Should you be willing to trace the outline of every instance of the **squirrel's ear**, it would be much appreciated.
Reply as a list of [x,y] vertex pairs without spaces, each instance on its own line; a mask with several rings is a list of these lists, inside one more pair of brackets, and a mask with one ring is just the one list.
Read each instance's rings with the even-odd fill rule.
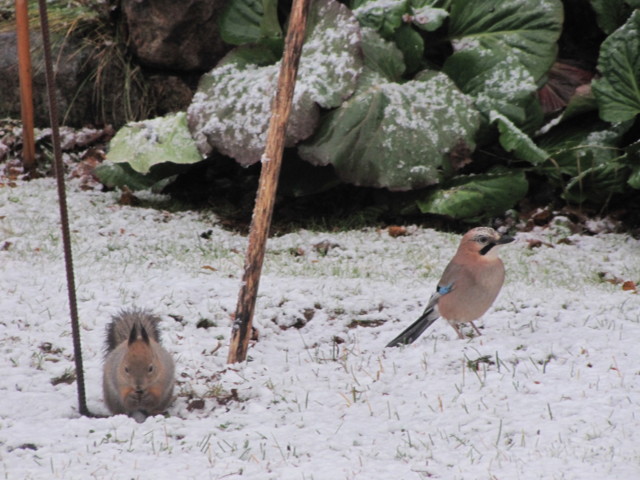
[[128,341],[129,346],[130,345],[136,341],[138,336],[136,325],[134,324],[131,329]]
[[147,344],[151,343],[150,342],[150,340],[148,334],[146,330],[142,325],[141,327],[141,334],[143,341]]

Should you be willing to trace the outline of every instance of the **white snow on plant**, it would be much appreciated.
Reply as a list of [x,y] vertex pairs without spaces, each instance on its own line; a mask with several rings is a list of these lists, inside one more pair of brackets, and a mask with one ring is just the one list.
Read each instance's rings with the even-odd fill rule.
[[388,18],[392,18],[396,15],[407,10],[407,4],[406,0],[365,0],[359,4],[357,8],[353,9],[353,13],[363,25],[374,27],[374,24],[384,23],[389,21]]
[[521,130],[508,118],[504,115],[494,110],[489,112],[489,118],[491,123],[497,123],[501,131],[500,136],[500,141],[502,145],[506,150],[515,152],[518,157],[535,165],[544,161],[549,157],[548,153],[537,145],[533,141],[528,135]]
[[311,26],[311,34],[306,37],[303,47],[298,74],[298,84],[296,88],[309,90],[311,99],[324,108],[332,108],[338,106],[353,93],[356,81],[362,70],[362,65],[360,49],[360,26],[352,13],[346,6],[334,1],[316,3],[317,12],[311,17],[315,23]]
[[440,181],[442,165],[449,163],[448,153],[458,147],[473,149],[475,145],[474,138],[480,119],[480,114],[474,107],[470,98],[463,94],[447,76],[440,72],[424,71],[415,79],[402,84],[389,81],[377,73],[368,71],[362,76],[356,94],[343,105],[338,115],[331,117],[332,138],[301,146],[298,151],[304,159],[318,165],[332,164],[343,181],[359,185],[389,188],[393,190],[404,190],[432,185]]
[[215,145],[220,152],[232,156],[237,150],[260,151],[264,148],[272,98],[276,89],[279,64],[263,67],[248,65],[240,69],[232,63],[214,69],[206,75],[210,83],[206,91],[198,91],[194,96],[189,111],[190,118],[198,118],[197,128],[190,129],[200,151],[207,153],[211,151],[211,145]]
[[[508,279],[493,308],[478,323],[484,335],[461,342],[446,322],[438,321],[413,346],[384,350],[385,344],[419,315],[458,242],[460,236],[412,226],[396,239],[376,228],[342,232],[299,231],[269,239],[255,316],[259,339],[250,346],[248,363],[226,365],[227,347],[240,284],[247,238],[225,231],[210,212],[171,211],[166,197],[145,194],[141,197],[156,208],[119,206],[116,192],[81,191],[78,183],[70,183],[69,200],[88,402],[91,411],[106,416],[101,390],[104,329],[110,315],[125,307],[148,307],[162,317],[163,342],[177,361],[177,398],[166,417],[156,416],[139,425],[128,417],[85,418],[77,416],[76,384],[50,383],[74,367],[54,180],[44,179],[12,185],[4,178],[0,182],[0,426],[0,474],[9,479],[112,479],[116,478],[269,480],[296,479],[355,479],[496,478],[530,480],[560,478],[590,480],[609,478],[631,480],[640,477],[640,388],[637,355],[640,304],[638,296],[603,278],[639,281],[639,241],[626,235],[574,236],[561,224],[517,236],[518,242],[502,248]],[[549,242],[535,249],[528,248],[528,238]],[[195,327],[203,317],[216,325],[206,329]],[[237,398],[220,405],[216,400],[234,392]],[[204,399],[204,408],[188,408],[193,399]],[[313,245],[326,244],[326,254]]]
[[452,46],[454,51],[460,51],[470,49],[476,49],[480,51],[482,50],[480,41],[476,38],[470,37],[464,37],[457,39],[452,39]]
[[516,104],[534,93],[537,89],[534,79],[530,73],[514,55],[507,55],[503,62],[500,63],[499,68],[495,68],[487,75],[483,77],[484,88],[475,96],[476,104],[481,111],[487,112],[496,108],[496,104],[504,104],[502,105]]
[[153,165],[167,162],[188,164],[198,162],[202,159],[188,130],[185,111],[138,122],[131,122],[122,127],[111,141],[108,156],[108,160],[115,163],[122,162],[129,163],[134,170],[144,174],[149,172]]
[[438,29],[449,15],[449,13],[446,9],[430,7],[431,6],[424,6],[417,8],[412,6],[411,10],[413,14],[412,19],[414,24],[427,31],[434,31]]
[[607,150],[607,156],[614,156],[616,153],[616,143],[620,137],[620,131],[617,129],[604,129],[602,130],[596,130],[589,132],[584,142],[586,146],[602,146],[603,150]]
[[407,4],[406,0],[367,0],[360,3],[360,4],[357,8],[353,10],[355,14],[356,13],[366,12],[372,10],[387,10],[397,8],[403,8]]
[[389,152],[394,151],[395,147],[416,135],[426,139],[421,145],[423,154],[433,150],[440,153],[448,150],[463,139],[473,149],[473,139],[478,121],[478,113],[471,105],[470,99],[458,90],[450,79],[442,73],[436,73],[425,81],[410,81],[402,84],[394,83],[385,83],[380,87],[389,101],[384,113],[385,121],[382,125],[384,133],[388,134]]
[[[271,115],[272,100],[276,92],[281,62],[272,65],[260,66],[230,63],[215,68],[205,76],[188,110],[191,131],[201,152],[206,155],[214,149],[237,160],[241,164],[246,166],[258,161],[266,143],[266,135]],[[292,146],[313,134],[319,118],[319,106],[326,108],[337,107],[352,94],[362,69],[359,26],[353,14],[343,5],[331,0],[313,2],[308,28],[310,32],[305,40],[299,65],[291,112],[287,129],[286,146]]]
[[555,118],[551,118],[548,122],[541,127],[535,132],[534,136],[543,135],[547,133],[556,126],[561,123],[561,122],[563,118],[562,113],[558,114]]

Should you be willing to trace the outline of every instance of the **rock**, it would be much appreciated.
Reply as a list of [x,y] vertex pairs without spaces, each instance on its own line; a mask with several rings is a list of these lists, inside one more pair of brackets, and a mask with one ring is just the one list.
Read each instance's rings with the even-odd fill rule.
[[208,71],[227,50],[219,36],[218,18],[226,2],[222,0],[185,0],[178,2],[174,0],[122,0],[122,10],[128,27],[131,49],[142,65],[159,69],[182,71]]
[[[62,48],[53,46],[52,58],[60,59],[54,66],[56,77],[56,90],[60,122],[65,118],[71,120],[66,124],[78,126],[89,121],[91,114],[91,85],[82,85],[87,73],[84,67],[87,60],[87,51],[78,47],[77,42],[70,38]],[[17,50],[17,41],[15,32],[0,33],[0,117],[20,118],[21,114]],[[41,37],[38,31],[30,35],[32,59],[34,119],[36,126],[44,127],[50,124]]]
[[[161,115],[182,111],[186,111],[191,102],[195,88],[190,87],[188,82],[184,78],[173,75],[154,74],[147,77],[148,82],[155,106],[156,114]],[[191,83],[196,83],[197,79]]]
[[[128,122],[184,110],[189,106],[201,72],[211,69],[228,49],[219,38],[217,22],[225,0],[186,0],[182,2],[163,0],[123,0],[121,15],[99,15],[90,21],[101,22],[80,28],[62,25],[51,31],[59,119],[62,124],[73,127],[113,125],[116,129]],[[0,28],[0,118],[21,118],[16,32]],[[32,28],[31,40],[35,121],[37,128],[50,126],[41,37],[38,28]],[[121,28],[120,22],[128,29],[130,38],[128,44],[120,43],[116,31]],[[95,29],[97,34],[87,33]],[[130,54],[129,47],[136,56]]]
[[[52,38],[52,56],[54,63],[57,108],[60,123],[72,127],[112,124],[117,127],[133,119],[145,118],[154,105],[148,105],[148,88],[139,69],[134,67],[127,68],[119,61],[120,55],[108,55],[105,49],[117,47],[112,45],[96,45],[71,35],[61,39]],[[16,34],[13,32],[0,33],[0,118],[8,117],[17,119],[21,117]],[[33,90],[34,119],[36,127],[50,127],[49,111],[42,44],[40,32],[34,30],[30,36]]]

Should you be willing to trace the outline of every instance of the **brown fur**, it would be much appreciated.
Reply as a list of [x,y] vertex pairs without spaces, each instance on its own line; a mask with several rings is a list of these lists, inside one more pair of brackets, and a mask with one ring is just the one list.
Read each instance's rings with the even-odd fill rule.
[[107,327],[106,352],[103,381],[103,392],[106,404],[111,412],[115,414],[125,413],[138,419],[164,412],[172,400],[174,381],[174,363],[170,354],[162,346],[157,325],[160,320],[148,312],[141,310],[121,311]]

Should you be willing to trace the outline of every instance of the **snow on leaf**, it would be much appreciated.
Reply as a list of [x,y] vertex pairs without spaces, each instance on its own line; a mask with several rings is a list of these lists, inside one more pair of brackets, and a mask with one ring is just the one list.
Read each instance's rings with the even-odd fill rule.
[[114,163],[128,163],[136,171],[143,174],[148,173],[153,165],[168,162],[182,164],[189,164],[198,162],[202,159],[187,128],[186,115],[183,111],[178,113],[143,121],[128,123],[120,129],[111,141],[107,159]]
[[443,23],[449,14],[445,7],[445,3],[440,0],[357,0],[352,3],[353,10],[361,25],[371,28],[379,32],[385,38],[390,38],[404,22],[410,22],[420,29],[431,32],[437,30]]
[[307,32],[300,62],[296,89],[300,88],[308,92],[310,98],[324,108],[338,107],[343,101],[351,96],[355,88],[357,80],[362,71],[361,33],[359,24],[348,8],[334,0],[315,0],[309,14]]
[[472,2],[465,0],[453,0],[450,15],[450,34],[455,52],[468,49],[491,50],[499,49],[517,57],[533,76],[536,81],[549,69],[556,57],[557,47],[556,43],[561,31],[563,19],[563,10],[561,0],[539,0],[534,7],[528,0],[503,0],[499,2],[492,0],[476,0]]
[[466,96],[459,91],[447,76],[441,73],[428,72],[418,75],[415,80],[402,84],[387,81],[376,73],[370,72],[363,79],[357,93],[340,108],[329,114],[320,129],[312,139],[299,147],[299,154],[306,160],[317,165],[332,164],[340,178],[344,181],[363,186],[384,187],[394,190],[409,190],[437,183],[454,169],[450,157],[454,152],[462,150],[472,151],[475,147],[474,136],[479,124],[479,115]]
[[[500,112],[519,125],[525,121],[525,107],[533,99],[537,86],[532,76],[516,55],[511,52],[500,49],[498,43],[494,40],[486,40],[484,47],[468,48],[456,52],[447,59],[442,70],[451,77],[462,91],[474,98],[476,107],[487,116],[493,110]],[[488,49],[484,48],[490,44],[495,48]]]
[[434,31],[438,29],[449,15],[447,11],[443,9],[428,7],[424,7],[412,10],[412,23],[424,31]]
[[549,158],[549,154],[537,146],[527,134],[523,132],[505,116],[493,110],[490,114],[490,122],[497,123],[500,134],[499,141],[503,148],[508,151],[513,153],[518,159],[526,161],[537,166]]
[[411,13],[411,20],[414,25],[423,30],[431,32],[438,29],[449,15],[446,3],[441,0],[409,0],[409,4]]
[[226,155],[233,157],[242,165],[249,165],[258,161],[265,144],[272,95],[275,90],[278,70],[278,64],[264,67],[247,66],[238,68],[234,63],[216,68],[203,76],[199,90],[194,96],[188,111],[190,129],[198,147],[203,155],[208,155],[214,148]]
[[356,0],[353,5],[353,11],[361,25],[377,30],[383,37],[390,37],[402,23],[404,14],[408,12],[407,0]]
[[[214,149],[237,160],[241,165],[250,165],[259,161],[266,142],[266,135],[271,114],[271,101],[276,90],[280,63],[258,66],[248,62],[246,55],[234,57],[231,53],[232,61],[224,62],[202,77],[199,87],[188,110],[189,126],[200,151],[206,156]],[[336,107],[352,94],[362,67],[359,25],[347,8],[333,0],[315,0],[312,5],[309,15],[306,40],[302,51],[292,108],[287,129],[286,146],[292,146],[311,135],[317,124],[319,116],[319,105],[325,108]]]
[[597,100],[600,110],[600,116],[603,120],[611,122],[620,122],[634,118],[640,111],[640,10],[636,10],[624,25],[608,37],[602,44],[598,64],[598,69],[603,76],[599,79],[593,81],[592,88]]

